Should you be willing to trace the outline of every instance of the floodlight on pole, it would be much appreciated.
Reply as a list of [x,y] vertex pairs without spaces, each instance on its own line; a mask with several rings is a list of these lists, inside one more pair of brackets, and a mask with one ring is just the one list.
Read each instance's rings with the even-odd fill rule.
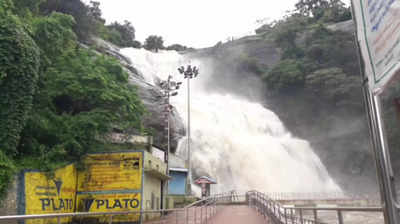
[[[170,143],[170,113],[172,110],[172,105],[170,105],[170,97],[178,95],[178,92],[176,91],[182,83],[180,82],[175,82],[171,81],[172,77],[170,74],[167,79],[167,81],[162,82],[161,85],[160,85],[164,92],[163,93],[163,98],[164,96],[166,101],[164,105],[165,106],[163,112],[165,112],[165,117],[167,124],[167,129],[166,127],[167,133],[167,149],[165,153],[165,161],[167,165],[166,170],[166,175],[169,176],[169,163]],[[166,185],[166,189],[168,195],[169,189],[169,185],[167,180]]]
[[[187,92],[188,90],[187,97],[187,114],[188,112],[187,119],[187,151],[188,159],[187,157],[188,165],[188,175],[189,183],[191,183],[191,151],[190,144],[191,140],[190,131],[190,79],[195,78],[197,77],[199,73],[199,69],[195,66],[187,65],[186,70],[184,66],[179,67],[178,70],[180,74],[183,74],[185,79],[187,79]],[[191,192],[190,186],[188,189],[189,193]]]

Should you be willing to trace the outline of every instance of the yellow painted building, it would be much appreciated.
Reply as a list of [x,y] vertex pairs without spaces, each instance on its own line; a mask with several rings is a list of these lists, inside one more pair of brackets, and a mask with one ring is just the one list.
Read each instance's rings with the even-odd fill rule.
[[[78,171],[73,164],[57,170],[51,175],[42,172],[24,171],[20,181],[24,183],[23,190],[18,198],[20,214],[41,214],[75,212],[137,211],[138,213],[130,215],[113,216],[113,223],[138,223],[142,220],[154,219],[157,214],[140,216],[140,210],[162,209],[165,196],[163,186],[168,177],[166,175],[166,165],[160,157],[160,150],[156,154],[151,150],[132,150],[121,152],[88,154],[83,161],[84,169]],[[55,219],[39,220],[26,221],[27,224],[45,224],[58,223]],[[95,219],[99,222],[104,222],[106,217],[97,217],[95,218],[84,218],[88,221]],[[72,219],[64,218],[61,223],[68,223]]]
[[[61,213],[65,213],[74,212],[76,200],[76,172],[75,165],[71,164],[61,169],[59,169],[52,174],[41,172],[29,171],[31,172],[24,172],[21,183],[24,188],[20,194],[19,210],[25,214],[38,214]],[[35,219],[26,221],[27,224],[44,224],[57,223],[57,219],[47,219],[43,220]],[[66,223],[71,221],[71,218],[61,218],[62,223]]]
[[[143,155],[144,151],[128,151],[126,152],[102,153],[87,155],[83,162],[84,166],[83,170],[78,172],[77,198],[76,211],[83,212],[133,211],[137,211],[138,213],[127,215],[120,215],[112,217],[114,222],[138,222],[140,219],[141,198],[142,192]],[[99,222],[106,222],[105,218],[99,218]]]

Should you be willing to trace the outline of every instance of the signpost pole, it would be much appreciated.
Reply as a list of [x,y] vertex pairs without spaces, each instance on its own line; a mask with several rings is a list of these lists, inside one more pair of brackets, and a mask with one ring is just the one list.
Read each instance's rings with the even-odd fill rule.
[[[377,63],[371,58],[364,58],[362,54],[361,44],[358,40],[359,35],[363,35],[358,28],[362,25],[358,23],[357,18],[361,18],[356,13],[357,9],[359,14],[363,10],[362,5],[355,5],[355,0],[352,0],[352,8],[353,20],[355,24],[356,30],[355,36],[357,45],[357,53],[360,67],[360,71],[362,78],[362,86],[364,97],[364,102],[368,119],[368,123],[371,137],[371,143],[374,151],[374,155],[377,175],[379,184],[385,223],[388,224],[394,224],[400,221],[397,207],[396,206],[396,195],[394,191],[394,177],[390,161],[390,155],[388,150],[386,138],[383,124],[380,100],[379,94],[376,93],[376,86],[371,86],[371,79],[375,79],[374,68],[368,73],[366,70],[366,66]],[[368,29],[365,24],[365,20],[363,23],[364,29]],[[365,33],[365,37],[367,40],[366,31]],[[380,84],[375,82],[378,86]],[[384,88],[383,84],[380,85]]]

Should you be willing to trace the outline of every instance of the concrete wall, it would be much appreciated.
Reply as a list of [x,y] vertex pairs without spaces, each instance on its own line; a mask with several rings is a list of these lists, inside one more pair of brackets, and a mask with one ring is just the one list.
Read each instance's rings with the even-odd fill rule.
[[[0,207],[0,216],[15,215],[17,215],[18,211],[17,210],[17,193],[18,179],[16,176],[15,178],[12,184],[11,184],[7,195],[3,201],[1,206]],[[0,224],[17,224],[17,222],[15,221],[0,221]]]
[[[166,175],[166,164],[158,158],[154,156],[147,152],[145,152],[144,157],[144,173],[143,196],[143,210],[161,209],[161,205],[162,201],[161,197],[161,193],[162,177]],[[155,213],[153,214],[145,214],[142,220],[146,220],[153,219],[160,216],[156,213]],[[165,198],[165,192],[164,195]]]
[[158,179],[150,175],[145,175],[144,187],[143,196],[143,209],[146,210],[160,209],[161,205],[161,181]]
[[159,172],[161,175],[166,174],[166,164],[158,158],[149,153],[150,152],[145,151],[144,154],[144,170],[146,171],[153,170]]

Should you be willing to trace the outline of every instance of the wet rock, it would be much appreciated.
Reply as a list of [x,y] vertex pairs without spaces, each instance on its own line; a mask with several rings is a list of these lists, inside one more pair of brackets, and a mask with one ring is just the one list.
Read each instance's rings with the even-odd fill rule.
[[[148,112],[144,119],[144,126],[152,132],[154,144],[162,148],[167,148],[167,122],[165,109],[166,105],[162,90],[159,86],[154,86],[146,82],[141,72],[132,66],[131,60],[120,53],[120,49],[116,46],[99,38],[93,38],[94,43],[98,52],[117,58],[123,66],[125,71],[129,74],[129,82],[133,85],[137,87],[138,94]],[[180,138],[185,135],[185,129],[181,117],[175,108],[173,108],[169,115],[170,123],[171,151],[175,152]]]

